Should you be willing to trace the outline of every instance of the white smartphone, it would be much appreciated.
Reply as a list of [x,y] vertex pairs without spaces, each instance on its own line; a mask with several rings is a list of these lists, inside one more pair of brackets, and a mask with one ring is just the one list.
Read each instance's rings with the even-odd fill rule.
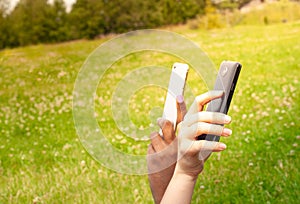
[[[165,102],[164,107],[163,115],[162,117],[170,121],[174,124],[174,130],[176,129],[177,113],[177,109],[176,98],[178,95],[182,95],[183,97],[185,85],[188,73],[189,67],[187,64],[179,63],[174,63],[172,67],[172,70],[167,93]],[[163,137],[162,131],[160,128],[159,134]]]

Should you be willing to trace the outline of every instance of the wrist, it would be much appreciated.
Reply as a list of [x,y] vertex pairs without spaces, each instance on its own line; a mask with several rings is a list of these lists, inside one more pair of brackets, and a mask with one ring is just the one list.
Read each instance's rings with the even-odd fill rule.
[[192,175],[179,170],[177,167],[172,178],[164,195],[161,203],[164,204],[175,203],[186,204],[190,204],[192,197],[195,185],[197,180],[197,176]]
[[173,176],[175,178],[179,178],[185,180],[185,181],[196,182],[199,174],[193,172],[189,172],[183,171],[179,168],[177,167],[179,166],[176,166]]

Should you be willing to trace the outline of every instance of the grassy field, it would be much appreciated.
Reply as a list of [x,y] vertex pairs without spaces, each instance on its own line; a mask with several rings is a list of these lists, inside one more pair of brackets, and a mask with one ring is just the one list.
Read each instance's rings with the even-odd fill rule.
[[[107,39],[92,41],[78,41],[55,45],[40,45],[1,51],[0,60],[0,203],[153,203],[146,175],[138,176],[120,174],[105,168],[92,159],[82,146],[76,134],[72,113],[72,93],[76,77],[84,61],[92,51]],[[222,140],[229,146],[227,150],[220,154],[213,154],[206,164],[205,170],[199,177],[193,199],[193,203],[299,203],[300,193],[299,160],[300,130],[300,21],[291,23],[267,25],[244,26],[206,31],[200,30],[191,30],[186,26],[171,27],[170,30],[177,32],[198,43],[218,67],[222,60],[235,60],[244,64],[229,114],[233,119],[231,126],[234,132],[231,138]],[[142,154],[146,152],[147,142],[137,142],[119,133],[114,123],[109,107],[114,85],[123,77],[131,67],[141,66],[150,63],[170,67],[175,59],[160,53],[153,52],[130,55],[112,67],[102,85],[108,89],[97,91],[98,103],[96,109],[98,113],[100,126],[105,130],[114,146],[127,153]],[[160,90],[148,96],[150,90],[139,91],[133,98],[130,107],[133,113],[132,119],[139,125],[144,125],[144,119],[152,106],[163,106],[164,91]],[[188,83],[198,95],[207,90],[200,86],[192,74]],[[118,66],[122,67],[123,72],[116,72]]]

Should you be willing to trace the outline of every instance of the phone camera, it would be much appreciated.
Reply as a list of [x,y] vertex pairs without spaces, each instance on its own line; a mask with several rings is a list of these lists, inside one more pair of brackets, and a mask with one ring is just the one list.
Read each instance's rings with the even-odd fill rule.
[[228,67],[226,65],[225,67],[221,74],[223,77],[227,74],[228,70]]

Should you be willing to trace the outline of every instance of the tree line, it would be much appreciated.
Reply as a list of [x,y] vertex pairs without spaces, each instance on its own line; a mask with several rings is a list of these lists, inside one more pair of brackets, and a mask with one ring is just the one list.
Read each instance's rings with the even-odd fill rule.
[[[47,0],[21,0],[13,10],[8,12],[9,4],[9,0],[0,0],[0,49],[11,47],[23,46],[40,43],[52,43],[84,38],[91,39],[103,34],[114,33],[120,33],[132,30],[149,28],[153,28],[164,25],[184,23],[189,19],[205,14],[205,7],[208,0],[77,0],[70,12],[67,12],[63,0],[54,0],[53,4],[49,4]],[[248,2],[250,0],[228,0],[230,6],[238,7],[242,3]]]

